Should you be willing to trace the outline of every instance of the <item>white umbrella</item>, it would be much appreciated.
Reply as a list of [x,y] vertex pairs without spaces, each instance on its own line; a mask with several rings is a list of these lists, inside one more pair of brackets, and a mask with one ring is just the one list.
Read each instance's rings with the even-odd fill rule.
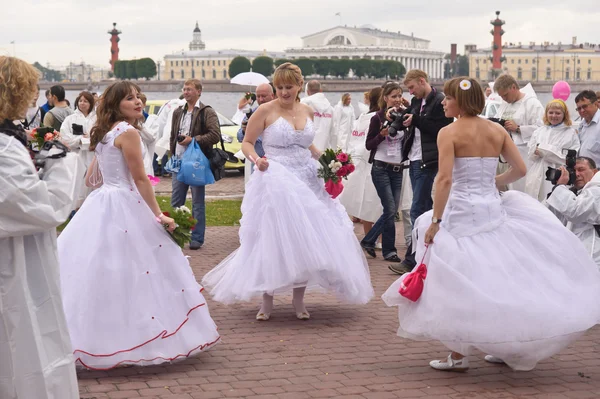
[[245,72],[239,74],[232,78],[230,82],[234,84],[249,86],[257,86],[264,83],[269,83],[269,80],[263,75],[259,73],[253,72]]

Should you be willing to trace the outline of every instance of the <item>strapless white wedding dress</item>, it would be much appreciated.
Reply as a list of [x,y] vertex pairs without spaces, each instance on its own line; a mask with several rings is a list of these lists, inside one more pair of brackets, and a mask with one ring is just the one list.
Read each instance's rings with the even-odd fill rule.
[[342,205],[325,191],[323,179],[317,177],[317,164],[311,157],[310,146],[315,135],[313,123],[308,117],[304,130],[295,130],[288,121],[281,117],[263,131],[262,137],[264,149],[270,166],[266,172],[255,171],[248,182],[241,209],[243,214],[239,229],[240,247],[205,276],[202,282],[215,300],[225,303],[245,301],[262,294],[286,291],[296,287],[319,287],[334,293],[342,300],[353,303],[367,303],[373,295],[368,266],[362,250],[353,230],[353,225]]
[[[400,326],[398,336],[419,340],[438,340],[452,350],[466,355],[477,349],[502,359],[515,370],[531,370],[539,361],[556,354],[600,321],[600,272],[580,241],[547,209],[536,200],[521,192],[509,191],[500,195],[495,186],[497,158],[456,158],[453,174],[453,184],[439,230],[424,259],[428,270],[422,295],[417,302],[411,302],[398,293],[403,276],[390,286],[382,298],[390,306],[398,306]],[[416,220],[413,241],[417,243],[416,257],[419,262],[425,254],[424,235],[431,223],[432,210]]]

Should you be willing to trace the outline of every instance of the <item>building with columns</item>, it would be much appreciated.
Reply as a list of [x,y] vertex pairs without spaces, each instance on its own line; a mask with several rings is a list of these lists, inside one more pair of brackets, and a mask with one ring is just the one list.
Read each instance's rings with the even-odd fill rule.
[[[586,43],[577,43],[577,38],[575,36],[569,44],[544,42],[540,43],[531,42],[526,44],[518,43],[503,43],[502,48],[501,72],[513,75],[517,80],[526,81],[545,81],[554,82],[559,80],[572,81],[600,81],[600,44]],[[470,45],[464,49],[469,60],[470,77],[483,80],[494,80],[494,75],[493,67],[491,63],[493,48],[477,49],[475,45]]]
[[302,37],[302,47],[286,49],[286,57],[291,60],[302,58],[357,59],[363,58],[377,60],[393,60],[401,62],[405,67],[407,71],[411,69],[422,69],[433,79],[443,79],[444,52],[429,49],[430,41],[398,32],[383,31],[369,25],[359,27],[339,26]]
[[233,59],[238,56],[242,56],[247,58],[252,62],[254,58],[261,56],[267,56],[275,59],[284,58],[285,54],[282,52],[275,52],[230,49],[220,50],[207,50],[200,31],[197,21],[193,33],[192,40],[189,44],[189,51],[181,51],[168,55],[164,55],[164,67],[160,70],[162,80],[184,80],[194,78],[205,80],[226,80],[230,79],[228,72],[229,65]]

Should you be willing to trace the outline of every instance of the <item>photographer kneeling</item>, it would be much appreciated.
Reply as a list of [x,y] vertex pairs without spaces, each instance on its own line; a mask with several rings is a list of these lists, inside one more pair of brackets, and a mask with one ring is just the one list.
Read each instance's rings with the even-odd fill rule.
[[562,172],[555,187],[546,202],[549,209],[567,223],[567,227],[580,239],[596,263],[600,268],[600,244],[599,240],[600,224],[600,175],[595,162],[589,157],[577,157],[574,171],[570,172],[564,167],[560,168]]

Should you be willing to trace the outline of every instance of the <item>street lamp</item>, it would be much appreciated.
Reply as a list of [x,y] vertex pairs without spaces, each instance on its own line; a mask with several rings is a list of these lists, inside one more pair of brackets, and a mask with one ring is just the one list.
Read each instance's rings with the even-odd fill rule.
[[161,62],[159,59],[156,64],[157,64],[157,80],[158,80],[162,79],[159,77],[161,76],[160,73],[160,68]]

